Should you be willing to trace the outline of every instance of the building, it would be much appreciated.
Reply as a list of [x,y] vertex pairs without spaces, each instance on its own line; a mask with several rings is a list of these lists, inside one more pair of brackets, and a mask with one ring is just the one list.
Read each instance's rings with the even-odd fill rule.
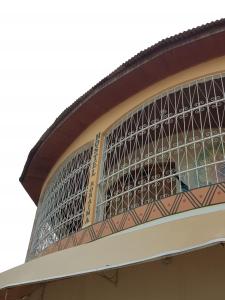
[[179,34],[162,41],[137,55],[122,65],[67,108],[48,129],[30,152],[20,179],[21,183],[37,206],[37,210],[25,264],[0,274],[0,299],[141,299],[223,299],[225,291],[225,131],[225,18]]

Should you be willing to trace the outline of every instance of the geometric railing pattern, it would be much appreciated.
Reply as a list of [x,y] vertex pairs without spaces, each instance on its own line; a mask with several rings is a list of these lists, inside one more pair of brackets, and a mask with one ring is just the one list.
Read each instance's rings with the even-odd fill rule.
[[161,199],[197,188],[225,181],[225,79],[224,75],[220,74],[189,83],[168,91],[152,99],[128,114],[107,132],[104,140],[102,163],[97,198],[96,221],[104,220],[143,205],[156,202]]
[[149,222],[165,217],[170,216],[192,210],[225,203],[225,183],[220,183],[200,188],[168,197],[133,209],[108,219],[94,224],[82,229],[81,230],[66,238],[51,245],[43,251],[40,255],[45,255],[54,252],[81,245],[86,243],[93,242],[99,239],[133,227],[144,223]]
[[29,246],[27,256],[27,260],[37,255],[50,245],[78,231],[82,226],[84,209],[86,198],[89,179],[90,163],[92,155],[92,144],[88,144],[72,154],[66,160],[55,173],[43,194],[39,202],[34,223]]
[[[29,260],[35,257],[63,249],[83,244],[140,224],[186,211],[225,202],[225,74],[220,74],[201,79],[175,88],[151,99],[128,114],[120,120],[103,135],[103,147],[99,159],[93,146],[93,142],[81,148],[68,157],[58,169],[48,183],[40,198],[37,210],[26,259]],[[86,225],[84,214],[87,210],[87,204],[90,199],[97,202],[92,204],[95,208],[95,219],[94,224]],[[93,184],[93,178],[88,182],[94,165],[99,169],[99,175],[96,199]]]

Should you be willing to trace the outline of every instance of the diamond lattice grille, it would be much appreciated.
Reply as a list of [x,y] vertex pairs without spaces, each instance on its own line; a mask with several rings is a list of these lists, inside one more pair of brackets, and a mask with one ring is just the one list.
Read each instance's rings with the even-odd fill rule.
[[89,179],[90,164],[92,153],[92,145],[88,145],[74,153],[67,159],[54,175],[41,197],[37,210],[27,256],[28,259],[37,255],[50,245],[55,242],[62,239],[79,230],[82,226],[83,215],[87,191]]
[[105,136],[101,174],[98,191],[98,199],[96,215],[97,220],[105,219],[138,206],[155,201],[185,191],[225,180],[225,109],[224,90],[225,80],[224,75],[209,77],[178,87],[152,99],[128,115],[114,126]]

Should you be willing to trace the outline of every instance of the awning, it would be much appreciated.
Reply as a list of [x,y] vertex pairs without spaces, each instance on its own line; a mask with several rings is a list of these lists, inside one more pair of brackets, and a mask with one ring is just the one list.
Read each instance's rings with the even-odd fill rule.
[[[27,289],[31,289],[38,284],[43,282],[75,276],[120,267],[157,259],[186,252],[216,244],[225,242],[225,204],[221,204],[213,206],[197,209],[140,225],[113,235],[98,240],[93,242],[37,258],[24,264],[0,274],[0,300],[5,299],[5,294],[6,290],[13,295],[23,294]],[[9,295],[8,299],[14,299]]]

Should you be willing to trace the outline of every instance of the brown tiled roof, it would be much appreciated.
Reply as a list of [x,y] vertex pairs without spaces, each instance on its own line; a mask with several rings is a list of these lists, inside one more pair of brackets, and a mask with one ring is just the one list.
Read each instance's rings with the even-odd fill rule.
[[[140,52],[116,69],[79,98],[62,112],[56,119],[53,124],[49,127],[29,153],[27,160],[20,178],[21,182],[34,201],[37,202],[38,192],[32,193],[32,179],[28,185],[25,183],[28,171],[35,156],[43,144],[48,142],[49,137],[63,125],[70,117],[81,109],[85,104],[91,103],[93,97],[100,92],[108,88],[108,87],[139,68],[144,65],[165,54],[181,47],[217,34],[225,31],[225,19],[221,19],[195,28],[181,33],[165,39],[159,42],[143,51]],[[40,181],[43,181],[50,169],[49,165],[47,168],[43,167],[43,172]],[[221,55],[223,49],[218,52],[215,45],[215,57]],[[180,71],[179,66],[173,72]],[[35,177],[34,171],[30,177]],[[161,80],[160,76],[154,80]],[[203,50],[207,52],[207,48]],[[207,59],[207,55],[203,59]],[[64,146],[68,146],[67,142]],[[56,161],[56,157],[52,160]],[[58,157],[63,153],[61,152]],[[39,188],[36,190],[40,190],[40,186]],[[87,124],[83,127],[87,126]]]

